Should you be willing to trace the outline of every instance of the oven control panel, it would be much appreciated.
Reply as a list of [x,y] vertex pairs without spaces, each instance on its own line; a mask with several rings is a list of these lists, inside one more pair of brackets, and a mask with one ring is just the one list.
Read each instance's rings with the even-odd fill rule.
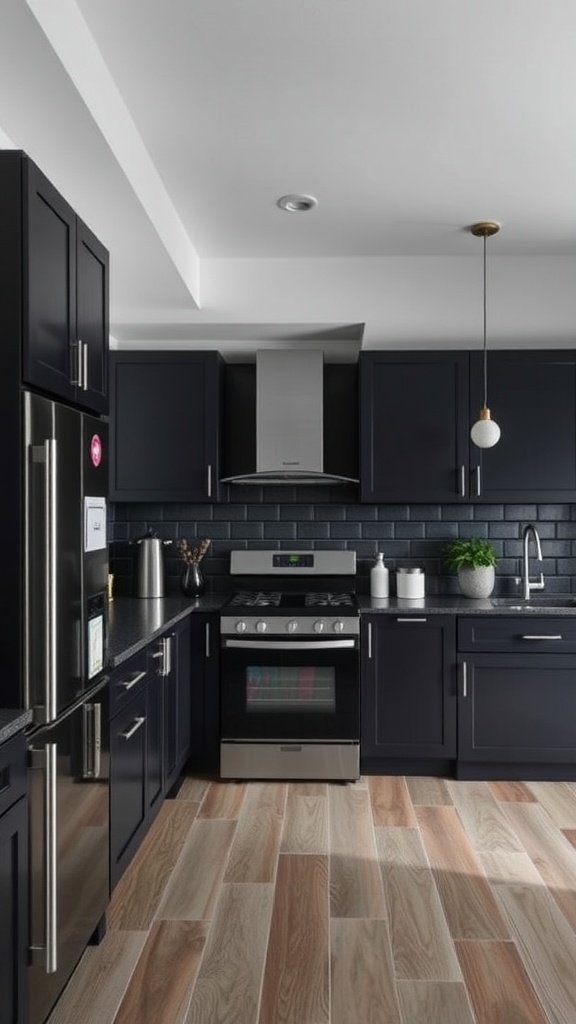
[[298,619],[293,616],[222,616],[220,623],[221,634],[225,636],[283,636],[287,635],[300,636],[308,635],[313,636],[358,636],[360,631],[359,616],[333,616],[329,615],[316,618],[312,616],[303,616]]

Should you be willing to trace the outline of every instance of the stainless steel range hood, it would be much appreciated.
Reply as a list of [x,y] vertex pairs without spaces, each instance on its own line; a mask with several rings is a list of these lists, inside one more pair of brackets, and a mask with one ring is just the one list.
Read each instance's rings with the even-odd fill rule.
[[241,484],[320,484],[358,483],[354,478],[324,472],[323,354],[322,350],[258,350],[256,380],[256,466],[254,472],[226,477],[222,482]]

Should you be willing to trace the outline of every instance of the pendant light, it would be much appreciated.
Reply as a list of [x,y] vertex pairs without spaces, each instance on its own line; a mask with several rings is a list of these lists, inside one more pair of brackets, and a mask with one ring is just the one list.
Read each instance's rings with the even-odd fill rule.
[[490,448],[497,444],[500,438],[501,431],[496,422],[491,419],[490,410],[487,405],[487,321],[486,312],[487,308],[486,295],[487,290],[486,283],[486,242],[487,238],[498,233],[501,225],[494,221],[486,221],[477,223],[471,226],[470,230],[474,237],[483,237],[483,363],[484,397],[483,406],[480,411],[479,418],[472,427],[470,434],[472,442],[480,448]]

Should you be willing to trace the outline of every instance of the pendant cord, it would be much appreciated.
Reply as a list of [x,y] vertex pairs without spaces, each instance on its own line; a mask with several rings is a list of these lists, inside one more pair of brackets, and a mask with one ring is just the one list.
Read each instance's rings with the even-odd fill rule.
[[484,369],[484,407],[487,408],[487,326],[486,277],[486,233],[483,237],[483,347]]

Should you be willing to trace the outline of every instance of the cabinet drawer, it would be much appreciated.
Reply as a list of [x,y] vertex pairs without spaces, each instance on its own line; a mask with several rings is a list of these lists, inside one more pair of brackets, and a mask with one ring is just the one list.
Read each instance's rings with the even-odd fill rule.
[[110,689],[110,712],[111,718],[120,710],[144,687],[149,666],[147,655],[147,649],[143,649],[127,661],[112,674]]
[[576,617],[533,616],[530,612],[518,617],[461,617],[458,621],[458,647],[460,651],[478,652],[545,653],[576,653]]
[[26,793],[26,744],[24,734],[18,734],[0,746],[0,816],[21,797]]

